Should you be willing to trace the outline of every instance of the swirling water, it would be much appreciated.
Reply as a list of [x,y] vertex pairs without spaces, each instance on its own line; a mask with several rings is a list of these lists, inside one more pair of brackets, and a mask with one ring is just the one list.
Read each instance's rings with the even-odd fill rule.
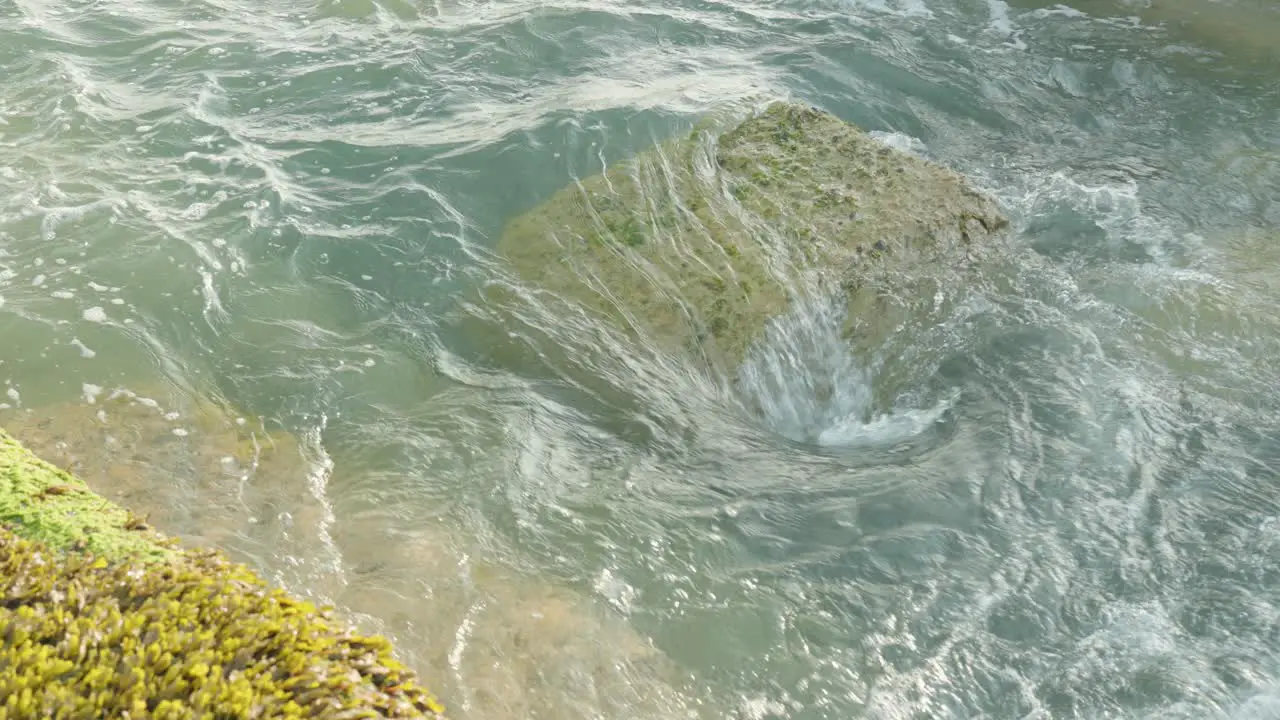
[[[294,590],[333,602],[394,640],[459,717],[1280,718],[1280,236],[1280,12],[1267,2],[1070,3],[933,0],[556,2],[0,0],[0,373],[6,424],[108,388],[155,386],[221,399],[298,437],[303,460],[290,491],[232,523],[218,544]],[[813,102],[899,146],[961,170],[1003,203],[1015,228],[999,258],[966,275],[943,268],[904,283],[900,322],[882,345],[847,351],[837,308],[816,300],[779,319],[738,373],[739,390],[620,342],[587,317],[557,315],[520,288],[490,250],[507,220],[569,182],[687,128],[708,113],[738,114],[775,97]],[[198,509],[220,497],[206,485],[185,486],[164,530],[206,534]]]

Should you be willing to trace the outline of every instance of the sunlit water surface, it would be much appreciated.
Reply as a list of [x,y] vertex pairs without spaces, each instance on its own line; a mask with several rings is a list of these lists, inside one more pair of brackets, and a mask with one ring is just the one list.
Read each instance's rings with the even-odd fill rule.
[[[216,544],[297,592],[338,604],[366,629],[387,633],[458,718],[1280,718],[1280,82],[1280,8],[1264,2],[1058,5],[994,0],[556,2],[0,0],[0,424],[193,542]],[[945,268],[904,281],[900,323],[882,345],[849,352],[838,303],[818,297],[780,318],[733,378],[714,378],[620,341],[604,327],[542,307],[490,253],[505,221],[568,184],[719,112],[737,116],[778,97],[816,103],[901,148],[957,168],[999,200],[1015,223],[1006,249],[962,277]]]

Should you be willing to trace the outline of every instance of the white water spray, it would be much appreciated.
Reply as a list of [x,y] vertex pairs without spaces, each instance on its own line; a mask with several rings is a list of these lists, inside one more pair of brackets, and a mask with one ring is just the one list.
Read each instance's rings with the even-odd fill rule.
[[897,409],[887,414],[875,415],[873,405],[874,369],[856,356],[842,333],[847,310],[838,298],[797,300],[790,312],[771,321],[761,342],[757,343],[739,369],[738,386],[748,405],[756,411],[768,428],[791,440],[838,447],[895,444],[925,432],[947,410],[948,402],[929,409]]
[[785,437],[801,442],[816,442],[826,429],[849,418],[863,418],[869,411],[871,400],[869,372],[854,359],[847,343],[841,337],[844,309],[830,299],[798,300],[789,313],[774,319],[767,328],[764,339],[751,350],[739,370],[739,386],[748,403],[755,406],[767,426]]

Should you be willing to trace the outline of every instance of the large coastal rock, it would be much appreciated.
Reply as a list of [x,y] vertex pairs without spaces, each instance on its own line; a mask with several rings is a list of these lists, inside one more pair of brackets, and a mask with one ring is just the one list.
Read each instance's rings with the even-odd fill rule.
[[864,277],[875,269],[921,262],[956,263],[1008,223],[994,204],[950,170],[889,147],[827,112],[788,103],[776,103],[716,139],[703,132],[669,142],[566,188],[541,205],[508,223],[497,249],[523,280],[592,309],[650,346],[694,356],[723,371],[735,369],[772,317],[783,314],[799,292],[842,292],[864,313],[872,306],[860,295]]

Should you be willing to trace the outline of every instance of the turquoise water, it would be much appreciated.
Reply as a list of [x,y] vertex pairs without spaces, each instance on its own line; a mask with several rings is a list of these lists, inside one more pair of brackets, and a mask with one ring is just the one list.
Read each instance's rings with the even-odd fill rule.
[[[1280,244],[1280,7],[1264,2],[1047,3],[943,0],[521,3],[352,0],[278,3],[0,0],[0,411],[46,413],[95,399],[96,389],[169,387],[174,397],[214,396],[298,439],[303,462],[291,477],[248,473],[244,481],[271,500],[225,517],[219,545],[299,592],[337,603],[367,627],[390,635],[458,717],[671,718],[1280,718]],[[1015,226],[1006,251],[960,284],[942,270],[909,280],[901,323],[881,347],[844,351],[829,307],[798,308],[748,361],[741,390],[611,340],[588,320],[543,308],[490,253],[506,221],[572,181],[690,128],[708,113],[733,118],[780,97],[816,104],[896,145],[957,169],[999,200]],[[200,511],[223,501],[226,479],[207,479],[176,492],[164,530],[214,535]],[[178,478],[189,471],[169,455],[155,461]]]

